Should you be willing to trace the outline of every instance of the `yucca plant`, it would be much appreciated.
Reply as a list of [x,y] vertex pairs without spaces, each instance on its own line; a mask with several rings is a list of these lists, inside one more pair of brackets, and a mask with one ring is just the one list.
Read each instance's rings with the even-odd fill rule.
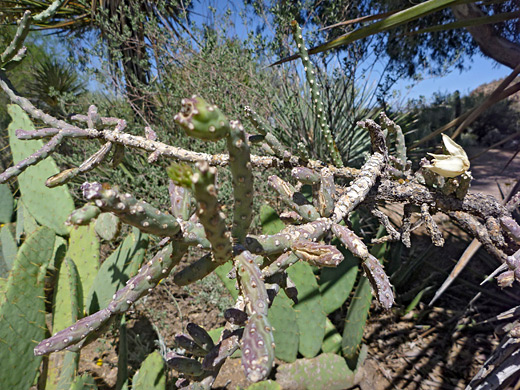
[[73,101],[86,91],[86,83],[80,79],[77,72],[69,65],[64,64],[56,59],[48,57],[40,62],[35,69],[34,78],[29,87],[30,96],[40,104],[44,105],[46,109],[54,115],[61,115],[65,114],[67,110],[65,104]]

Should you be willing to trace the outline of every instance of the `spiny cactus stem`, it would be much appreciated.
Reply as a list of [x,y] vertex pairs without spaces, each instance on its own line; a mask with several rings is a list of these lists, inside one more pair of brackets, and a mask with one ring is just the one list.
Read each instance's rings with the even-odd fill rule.
[[[389,235],[389,239],[385,240],[386,241],[390,240],[393,241],[397,241],[401,239],[401,235],[393,226],[390,222],[388,216],[376,208],[375,204],[373,209],[372,207],[371,212],[379,221],[385,228]],[[380,239],[373,239],[372,242],[373,244],[385,242]]]
[[232,175],[234,200],[232,236],[236,239],[239,244],[243,244],[246,235],[252,221],[253,201],[253,178],[250,154],[250,149],[243,126],[237,121],[231,121],[229,134],[227,137],[227,146],[229,153],[229,164]]
[[126,312],[130,307],[134,303],[140,298],[150,293],[160,280],[167,277],[173,267],[179,263],[188,247],[180,245],[176,247],[174,253],[171,244],[162,249],[149,261],[140,269],[136,276],[129,279],[125,287],[114,294],[113,298],[106,308],[80,320],[71,326],[59,332],[50,338],[42,341],[35,349],[34,351],[37,356],[69,348],[79,343],[93,333],[97,331],[105,325],[111,319],[118,314]]
[[172,214],[177,218],[181,218],[182,220],[186,221],[190,218],[191,212],[191,203],[192,197],[191,192],[187,189],[183,187],[175,185],[173,181],[170,178],[168,188],[170,196],[171,210]]
[[333,161],[337,167],[343,167],[343,163],[341,157],[337,148],[328,124],[323,102],[321,97],[316,78],[314,66],[310,60],[303,38],[302,31],[296,20],[291,23],[294,39],[297,45],[304,68],[311,93],[312,104],[320,127],[321,132],[325,138],[326,144]]
[[273,175],[268,178],[268,181],[270,187],[277,191],[284,203],[295,211],[306,221],[313,221],[319,218],[320,216],[318,212],[314,206],[308,202],[302,194],[296,191],[294,187],[277,176]]
[[296,167],[291,170],[291,176],[297,180],[304,184],[314,185],[320,183],[320,174],[312,169],[304,167]]
[[315,221],[299,226],[289,226],[278,233],[273,235],[249,235],[246,239],[246,247],[252,254],[260,254],[267,256],[284,252],[290,249],[292,243],[300,239],[311,240],[320,240],[330,228],[331,224],[330,220],[326,218],[320,218]]
[[226,226],[225,217],[221,212],[221,207],[217,198],[217,191],[215,181],[216,171],[216,167],[211,167],[205,162],[200,162],[196,164],[197,171],[192,176],[192,188],[196,199],[199,204],[197,214],[204,228],[207,238],[211,244],[215,263],[220,265],[232,259],[232,247],[231,238]]
[[173,216],[163,213],[146,202],[139,201],[130,194],[122,194],[115,188],[111,188],[105,189],[101,184],[96,182],[92,183],[85,182],[81,188],[86,199],[95,201],[96,206],[105,212],[111,212],[119,217],[121,221],[137,228],[143,232],[154,234],[160,236],[167,236],[174,237],[180,230],[180,225],[177,220]]
[[[226,166],[229,162],[229,154],[209,154],[189,151],[184,149],[168,145],[158,141],[153,141],[146,138],[112,130],[83,129],[53,117],[36,108],[28,99],[18,96],[11,87],[4,73],[0,70],[0,86],[7,94],[12,102],[19,105],[22,109],[35,119],[41,121],[52,128],[58,128],[65,137],[73,137],[105,140],[128,147],[142,150],[152,153],[156,152],[157,157],[163,156],[181,161],[193,162],[206,161],[212,166]],[[286,165],[293,166],[301,166],[301,161],[295,155],[286,161],[273,157],[251,155],[251,166],[264,168],[279,167]],[[353,168],[331,168],[336,176],[350,178],[355,177],[360,170]],[[104,126],[117,124],[120,119],[114,118],[102,118]],[[323,162],[311,160],[307,164],[312,168],[323,168]],[[81,115],[77,115],[72,118],[85,123],[88,117]]]
[[298,258],[313,265],[321,267],[337,267],[344,259],[344,258],[340,251],[334,246],[315,242],[307,240],[298,240],[292,244],[291,248]]
[[319,212],[322,217],[330,217],[334,210],[334,201],[336,194],[336,189],[334,181],[334,176],[329,168],[322,168],[320,172],[320,183],[318,191],[318,208]]
[[291,252],[285,252],[279,256],[276,260],[267,267],[262,270],[262,276],[264,280],[268,280],[270,278],[275,275],[283,272],[290,266],[298,261],[299,261],[299,257],[295,253]]
[[363,241],[352,231],[346,227],[336,224],[332,224],[332,232],[353,255],[361,259],[363,268],[372,288],[372,292],[376,297],[381,305],[386,309],[390,309],[393,305],[394,299],[392,288],[388,277],[384,271],[382,266],[375,257],[371,255]]
[[500,223],[503,228],[507,231],[516,242],[520,244],[520,225],[512,218],[508,216],[504,216],[500,218]]
[[365,199],[369,191],[373,187],[385,164],[385,159],[382,153],[375,152],[361,168],[361,172],[346,190],[345,192],[336,203],[332,217],[332,220],[337,223],[342,220],[356,207]]
[[33,17],[33,20],[38,23],[43,21],[54,16],[59,9],[65,2],[67,0],[56,0],[50,4],[49,7]]
[[206,237],[206,233],[204,228],[202,224],[197,221],[183,221],[178,218],[178,222],[181,226],[182,236],[178,235],[172,239],[176,241],[182,242],[191,245],[197,245],[201,248],[206,249],[211,249],[211,244]]
[[430,213],[428,204],[425,203],[421,205],[421,217],[425,224],[427,233],[431,236],[432,241],[434,245],[440,247],[444,245],[444,239],[440,230],[437,224]]
[[402,130],[400,126],[395,123],[394,121],[390,120],[384,112],[380,112],[380,122],[384,128],[386,128],[390,133],[394,133],[396,137],[396,147],[397,157],[400,163],[399,170],[404,171],[406,167],[407,159],[406,147],[405,138]]
[[3,68],[8,62],[14,58],[17,53],[21,50],[26,37],[29,31],[31,20],[31,11],[25,11],[20,21],[15,35],[9,45],[5,50],[0,56],[0,68]]
[[56,128],[44,128],[36,130],[31,130],[17,129],[15,132],[17,138],[21,140],[28,140],[45,138],[54,136],[60,132],[60,130]]
[[265,136],[266,134],[271,132],[271,129],[269,127],[257,113],[248,106],[244,106],[244,110],[247,118],[253,126],[260,134]]
[[273,134],[272,129],[262,120],[258,114],[249,107],[245,107],[246,116],[254,127],[263,135],[267,145],[268,149],[268,153],[277,157],[285,161],[293,159],[292,155]]
[[112,142],[107,142],[95,153],[81,164],[78,169],[83,173],[91,170],[95,168],[100,165],[110,152],[112,149]]
[[257,256],[250,253],[249,251],[242,247],[238,247],[237,250],[241,251],[235,258],[235,266],[237,270],[240,286],[249,315],[256,314],[267,316],[269,300],[265,286],[262,278],[262,274],[255,258]]
[[215,260],[214,262],[212,253],[209,253],[199,259],[174,275],[174,283],[180,286],[184,286],[195,282],[203,278],[208,275],[216,269],[219,265]]
[[87,204],[82,207],[73,211],[68,218],[67,223],[75,225],[87,225],[94,219],[98,217],[101,211],[98,207],[92,204]]
[[56,150],[63,140],[63,136],[61,134],[57,134],[52,137],[50,141],[37,151],[28,157],[20,161],[13,166],[9,168],[0,175],[0,183],[4,183],[11,178],[19,175],[29,167],[36,164],[50,155]]
[[448,211],[447,214],[458,226],[469,233],[479,241],[487,251],[503,263],[507,263],[507,255],[495,246],[485,226],[478,221],[475,217],[465,212],[459,211]]
[[248,319],[241,342],[242,358],[242,364],[247,377],[250,381],[255,382],[266,379],[270,372],[274,363],[274,340],[273,331],[266,316],[259,314],[254,314]]

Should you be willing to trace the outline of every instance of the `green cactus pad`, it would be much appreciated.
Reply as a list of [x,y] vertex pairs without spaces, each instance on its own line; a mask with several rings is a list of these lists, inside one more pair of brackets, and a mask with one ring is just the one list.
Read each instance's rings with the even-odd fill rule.
[[0,224],[7,223],[11,222],[14,206],[13,196],[12,195],[8,185],[6,184],[0,184]]
[[245,390],[282,390],[282,388],[279,384],[274,381],[270,380],[266,381],[264,381],[252,384],[251,386],[247,387],[247,389]]
[[113,241],[117,236],[120,230],[121,224],[119,219],[117,216],[110,213],[101,213],[96,220],[95,225],[95,230],[99,237],[106,241]]
[[[50,227],[59,235],[68,235],[69,228],[64,224],[70,214],[74,209],[74,202],[66,186],[47,188],[44,183],[48,177],[59,173],[59,169],[52,158],[47,158],[36,165],[28,168],[18,176],[18,180],[25,205],[32,216],[42,225]],[[32,154],[43,146],[43,142],[39,140],[19,140],[15,134],[16,129],[34,130],[34,126],[27,115],[18,105],[8,105],[8,113],[13,119],[8,128],[10,146],[15,164]]]
[[133,379],[133,384],[132,386],[133,390],[160,390],[166,388],[166,375],[164,361],[160,354],[156,351],[147,356],[147,357],[142,364],[139,370],[135,375]]
[[80,279],[83,293],[83,298],[82,309],[88,310],[87,301],[87,294],[90,290],[98,273],[99,267],[99,261],[100,245],[99,240],[95,233],[93,224],[77,227],[73,228],[70,235],[67,257],[71,259],[76,265]]
[[348,389],[354,386],[359,382],[354,372],[349,369],[343,358],[337,355],[327,353],[311,359],[300,359],[293,363],[280,365],[277,370],[276,381],[285,390],[313,390],[317,389],[338,390]]
[[125,239],[121,245],[104,261],[97,274],[88,295],[86,307],[89,314],[96,312],[101,308],[106,308],[115,293],[124,286],[130,277],[129,268],[132,262],[136,260],[141,263],[148,245],[148,236],[134,229]]
[[341,349],[342,337],[338,332],[334,325],[327,317],[326,324],[326,331],[322,346],[322,353],[337,353]]
[[60,331],[77,321],[82,316],[83,310],[83,293],[79,274],[76,265],[70,258],[66,258],[61,265],[56,292],[53,314],[53,333]]
[[335,268],[324,268],[321,270],[319,282],[323,308],[326,314],[329,314],[340,308],[349,296],[355,283],[358,271],[358,262],[351,253],[341,248],[345,258],[344,261]]
[[281,221],[278,215],[274,209],[270,205],[263,204],[260,209],[260,218],[262,229],[263,234],[270,235],[278,233],[285,228],[285,224]]
[[357,364],[357,359],[360,346],[362,339],[366,321],[369,313],[372,296],[370,284],[367,278],[362,276],[358,285],[347,312],[343,334],[342,345],[342,350],[344,357],[348,360],[349,367],[354,368]]
[[98,389],[96,384],[94,378],[88,374],[86,374],[76,378],[72,385],[71,384],[70,390],[96,390]]
[[208,103],[202,97],[194,96],[191,98],[186,98],[182,100],[182,105],[181,110],[174,118],[175,122],[181,126],[185,131],[187,135],[204,140],[216,141],[225,137],[229,134],[230,128],[230,124],[226,117],[217,106]]
[[295,284],[298,291],[298,303],[294,307],[297,314],[297,322],[300,334],[299,343],[299,352],[306,357],[313,357],[317,355],[321,348],[325,332],[325,328],[326,316],[322,304],[322,300],[317,282],[311,266],[306,263],[299,262],[291,266],[287,271],[288,275]]
[[[55,390],[70,390],[77,373],[79,364],[80,353],[76,352],[66,351],[64,355],[63,363],[59,375],[59,379]],[[45,390],[50,390],[47,385]]]
[[26,390],[32,385],[41,362],[41,357],[34,357],[32,350],[39,340],[43,340],[46,331],[45,320],[44,284],[40,275],[42,267],[46,267],[52,255],[54,245],[55,235],[53,231],[46,227],[42,227],[29,237],[21,247],[18,253],[9,278],[4,302],[0,308],[0,341],[0,358],[2,362],[2,370],[0,370],[0,382],[3,388]]
[[12,267],[18,250],[15,240],[11,232],[9,225],[3,225],[0,230],[0,245],[1,249],[0,258],[0,277],[7,278],[8,274]]
[[297,323],[297,315],[292,306],[292,301],[286,295],[284,291],[280,291],[277,295],[268,311],[268,317],[269,321],[273,327],[273,333],[276,347],[275,352],[275,357],[288,363],[296,360],[299,346],[299,331]]

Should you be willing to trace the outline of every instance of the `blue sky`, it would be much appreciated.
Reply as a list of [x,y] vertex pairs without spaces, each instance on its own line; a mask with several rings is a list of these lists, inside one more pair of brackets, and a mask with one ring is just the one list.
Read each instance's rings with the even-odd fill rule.
[[[401,102],[409,99],[416,99],[422,96],[429,98],[436,92],[445,93],[451,93],[457,90],[464,96],[480,85],[486,83],[497,80],[507,76],[512,70],[488,58],[481,55],[476,55],[469,61],[470,65],[467,70],[461,72],[457,70],[453,70],[447,74],[441,77],[431,77],[426,74],[422,81],[414,83],[412,80],[406,79],[399,81],[394,88],[400,97]],[[246,36],[248,31],[256,26],[245,26],[239,13],[244,11],[243,0],[233,0],[229,1],[221,0],[200,0],[195,2],[195,6],[194,10],[196,15],[193,15],[192,20],[198,24],[202,22],[211,23],[215,22],[209,15],[209,7],[215,8],[218,14],[223,14],[228,8],[232,13],[230,18],[235,27],[230,29],[231,35],[235,34],[242,37]],[[375,82],[378,76],[375,70],[372,76]]]

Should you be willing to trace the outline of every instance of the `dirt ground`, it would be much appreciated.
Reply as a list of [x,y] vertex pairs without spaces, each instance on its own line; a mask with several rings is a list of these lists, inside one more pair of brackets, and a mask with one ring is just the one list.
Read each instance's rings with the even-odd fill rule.
[[[412,251],[402,251],[401,262],[408,262],[423,258],[406,284],[398,286],[396,307],[387,313],[373,306],[364,337],[369,352],[364,368],[366,372],[365,379],[361,386],[362,390],[419,389],[463,389],[498,343],[500,338],[493,333],[495,324],[479,324],[484,320],[516,305],[520,294],[518,286],[502,291],[491,283],[480,287],[483,276],[489,274],[497,265],[496,261],[480,249],[458,279],[431,308],[427,304],[471,240],[444,218],[439,218],[447,242],[443,248],[433,247],[427,237],[419,230],[412,238]],[[169,277],[162,282],[150,295],[139,302],[128,315],[129,367],[132,374],[147,354],[159,347],[172,347],[175,334],[184,332],[187,322],[194,322],[207,329],[214,329],[224,325],[223,311],[232,302],[226,290],[215,276],[188,287],[177,287]],[[500,199],[500,190],[506,193],[510,190],[520,172],[520,157],[515,158],[507,168],[503,169],[514,153],[501,150],[492,150],[472,161],[472,172],[475,179],[470,190],[491,194]],[[114,389],[117,371],[117,332],[115,331],[83,349],[80,371],[93,373],[102,389]],[[225,390],[248,386],[238,359],[228,359],[214,386]],[[422,289],[424,294],[419,304],[410,311],[405,308]],[[339,324],[345,313],[343,308],[332,315]],[[478,149],[471,149],[467,152],[470,157],[478,153]]]

